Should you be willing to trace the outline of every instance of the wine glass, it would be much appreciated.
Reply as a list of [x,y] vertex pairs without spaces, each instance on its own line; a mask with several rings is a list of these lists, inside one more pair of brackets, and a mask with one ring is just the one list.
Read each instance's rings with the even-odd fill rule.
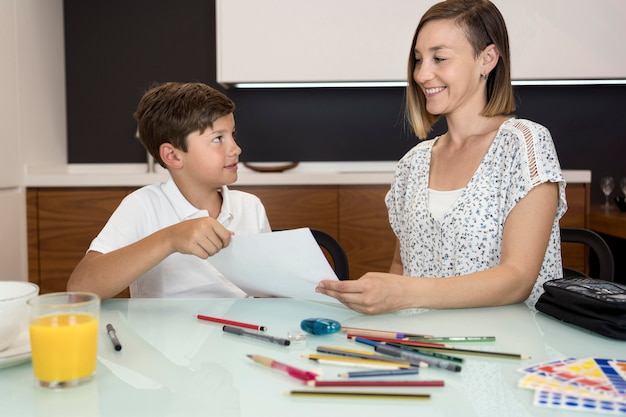
[[623,194],[626,199],[626,177],[622,177],[620,181],[620,186]]
[[600,178],[600,186],[602,191],[605,196],[605,202],[602,206],[602,208],[607,209],[613,208],[609,201],[609,197],[615,187],[615,183],[614,178],[610,176]]

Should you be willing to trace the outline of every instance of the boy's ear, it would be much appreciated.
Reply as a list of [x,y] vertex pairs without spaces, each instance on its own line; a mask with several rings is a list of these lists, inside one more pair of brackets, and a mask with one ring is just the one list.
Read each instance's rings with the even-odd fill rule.
[[180,169],[182,166],[182,160],[179,155],[179,150],[169,143],[162,143],[159,148],[159,154],[162,160],[167,168],[176,169]]

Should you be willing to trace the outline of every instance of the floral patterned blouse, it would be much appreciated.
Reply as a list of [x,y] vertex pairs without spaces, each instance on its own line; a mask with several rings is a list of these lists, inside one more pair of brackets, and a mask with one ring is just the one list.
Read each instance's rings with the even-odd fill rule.
[[504,223],[508,215],[515,205],[534,187],[545,182],[557,182],[559,186],[559,201],[546,254],[536,282],[526,303],[532,307],[543,290],[542,285],[545,281],[562,277],[559,220],[567,209],[565,194],[565,183],[551,135],[545,127],[527,120],[511,118],[503,123],[483,160],[458,199],[444,216],[441,222],[434,219],[428,208],[428,188],[431,150],[438,138],[421,142],[412,149],[399,161],[391,188],[385,199],[389,214],[390,224],[400,242],[400,252],[405,275],[417,277],[448,277],[464,275],[497,266],[500,261]]

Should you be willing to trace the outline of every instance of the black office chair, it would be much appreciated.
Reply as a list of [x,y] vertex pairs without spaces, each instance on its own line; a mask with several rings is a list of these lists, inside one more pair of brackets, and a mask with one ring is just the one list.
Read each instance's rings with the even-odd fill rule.
[[[594,278],[610,281],[614,281],[614,258],[609,246],[601,236],[592,230],[580,228],[560,228],[561,242],[579,243],[588,246],[596,255],[598,262],[598,274]],[[574,277],[587,277],[586,274],[573,268],[563,267],[563,275],[565,278]]]
[[[329,254],[332,261],[334,271],[339,280],[349,280],[349,268],[347,256],[343,248],[337,240],[331,235],[323,231],[315,229],[309,229],[319,246]],[[273,231],[279,231],[282,229],[273,229]]]
[[337,240],[331,235],[323,231],[314,229],[310,229],[312,234],[316,240],[318,244],[330,254],[332,260],[335,273],[340,280],[349,280],[349,268],[347,256],[343,248]]

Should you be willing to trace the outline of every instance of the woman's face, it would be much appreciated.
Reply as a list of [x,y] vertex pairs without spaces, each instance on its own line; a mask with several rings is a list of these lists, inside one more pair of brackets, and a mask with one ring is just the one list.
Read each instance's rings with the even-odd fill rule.
[[456,112],[471,112],[477,114],[483,109],[486,103],[485,83],[481,78],[483,67],[481,63],[481,57],[476,58],[472,47],[467,39],[464,31],[451,20],[432,20],[423,26],[417,36],[414,52],[416,61],[412,76],[426,97],[426,110],[433,115],[443,115],[448,116]]

